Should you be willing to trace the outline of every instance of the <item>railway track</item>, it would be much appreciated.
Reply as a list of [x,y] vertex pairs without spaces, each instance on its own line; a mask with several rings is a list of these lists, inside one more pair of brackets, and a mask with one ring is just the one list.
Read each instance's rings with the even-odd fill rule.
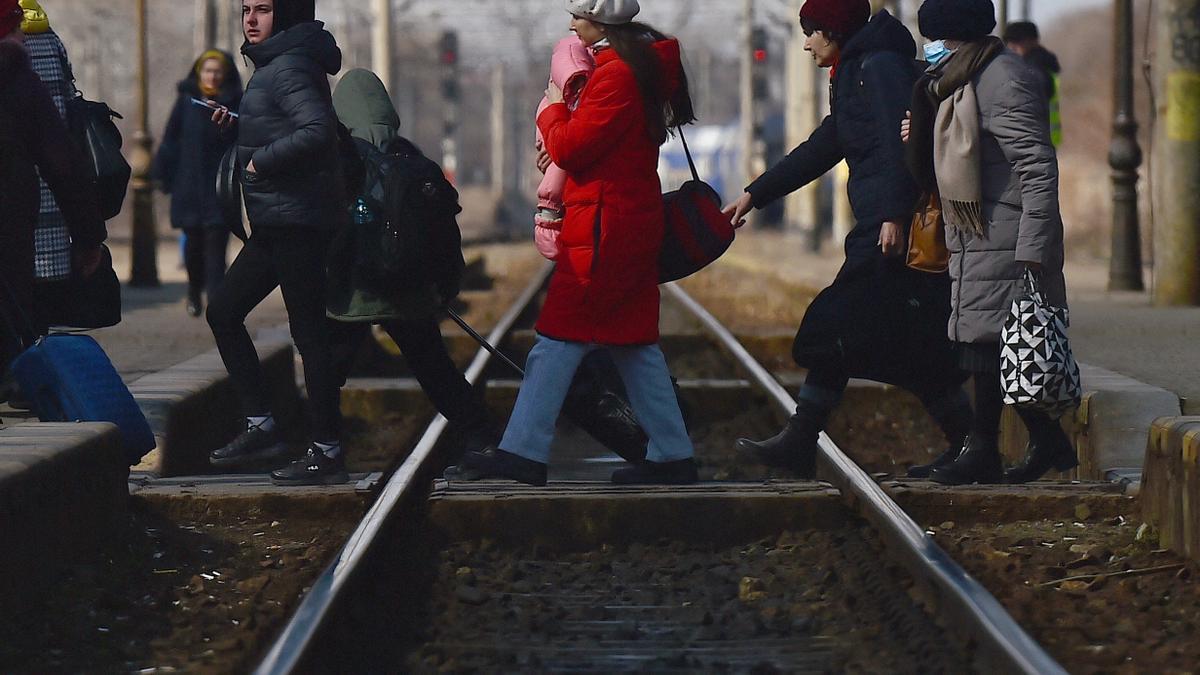
[[[315,581],[255,671],[263,675],[299,672],[494,671],[821,672],[846,669],[922,672],[963,670],[1045,673],[1066,672],[863,471],[827,435],[820,438],[823,483],[797,481],[707,482],[685,488],[621,489],[606,483],[615,460],[576,430],[563,429],[556,445],[549,488],[534,489],[503,482],[447,483],[437,479],[448,458],[445,418],[433,420],[405,462],[387,479],[371,507],[330,566]],[[708,418],[705,401],[724,408],[741,406],[779,421],[796,405],[786,391],[715,318],[677,286],[664,286],[666,314],[699,328],[722,364],[683,385],[695,421]],[[527,326],[549,273],[548,267],[529,285],[488,336],[493,344],[509,344]],[[466,373],[471,382],[500,375],[492,355],[481,349]]]

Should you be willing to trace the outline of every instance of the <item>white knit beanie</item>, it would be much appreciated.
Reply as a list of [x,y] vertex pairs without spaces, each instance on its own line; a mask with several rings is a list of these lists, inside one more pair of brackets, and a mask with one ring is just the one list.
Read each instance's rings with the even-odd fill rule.
[[567,11],[575,16],[587,19],[602,24],[615,25],[629,23],[640,11],[638,0],[566,0]]

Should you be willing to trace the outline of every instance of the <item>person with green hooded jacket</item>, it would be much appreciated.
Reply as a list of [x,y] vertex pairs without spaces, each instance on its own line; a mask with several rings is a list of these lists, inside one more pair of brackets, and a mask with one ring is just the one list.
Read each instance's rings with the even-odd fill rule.
[[[424,223],[426,249],[420,253],[425,273],[409,287],[396,288],[393,293],[381,295],[377,287],[363,282],[358,273],[360,267],[341,253],[353,256],[353,246],[342,246],[341,239],[335,240],[328,270],[328,307],[330,315],[341,320],[334,339],[335,367],[343,383],[372,323],[380,324],[400,348],[419,384],[441,414],[458,427],[466,450],[480,450],[500,440],[490,422],[482,398],[464,377],[449,355],[439,330],[440,308],[456,296],[464,264],[461,252],[461,236],[455,222]],[[421,155],[419,149],[399,134],[400,121],[383,83],[369,70],[353,69],[341,78],[332,97],[339,121],[347,127],[368,167],[364,193],[383,190],[383,185],[372,185],[372,157]],[[445,202],[445,216],[451,220],[458,211],[457,194],[447,181],[439,181],[425,192],[435,192],[434,198]],[[390,177],[382,175],[375,182],[386,182]]]

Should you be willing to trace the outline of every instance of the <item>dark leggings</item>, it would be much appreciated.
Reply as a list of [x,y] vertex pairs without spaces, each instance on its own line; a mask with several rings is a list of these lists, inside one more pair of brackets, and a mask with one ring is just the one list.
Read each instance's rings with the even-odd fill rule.
[[320,230],[297,228],[258,228],[230,267],[216,296],[210,299],[207,317],[223,360],[238,394],[246,416],[269,415],[270,405],[257,352],[245,325],[245,317],[277,287],[281,288],[293,339],[303,363],[304,377],[311,410],[313,440],[323,442],[338,441],[340,436],[340,388],[336,378],[331,349],[331,321],[326,318],[326,281],[324,266],[330,235]]
[[[488,415],[481,395],[471,386],[448,353],[436,318],[433,314],[424,318],[385,321],[380,324],[401,350],[415,378],[438,411],[452,423],[466,431],[483,434],[490,433]],[[345,382],[354,359],[370,332],[370,323],[344,323],[337,326],[334,349],[336,366],[339,382]]]
[[207,293],[210,299],[217,294],[226,272],[226,255],[229,233],[225,227],[195,227],[185,229],[184,259],[189,283],[189,294],[193,297],[198,297],[202,291]]

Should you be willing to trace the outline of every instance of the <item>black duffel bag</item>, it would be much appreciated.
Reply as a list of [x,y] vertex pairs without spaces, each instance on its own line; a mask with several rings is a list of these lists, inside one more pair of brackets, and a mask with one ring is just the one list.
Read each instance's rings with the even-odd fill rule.
[[87,175],[96,184],[98,205],[103,219],[108,220],[120,213],[131,176],[131,168],[122,153],[122,136],[112,118],[124,119],[105,103],[86,100],[80,92],[76,91],[75,96],[65,103],[66,119],[72,139],[84,153]]

